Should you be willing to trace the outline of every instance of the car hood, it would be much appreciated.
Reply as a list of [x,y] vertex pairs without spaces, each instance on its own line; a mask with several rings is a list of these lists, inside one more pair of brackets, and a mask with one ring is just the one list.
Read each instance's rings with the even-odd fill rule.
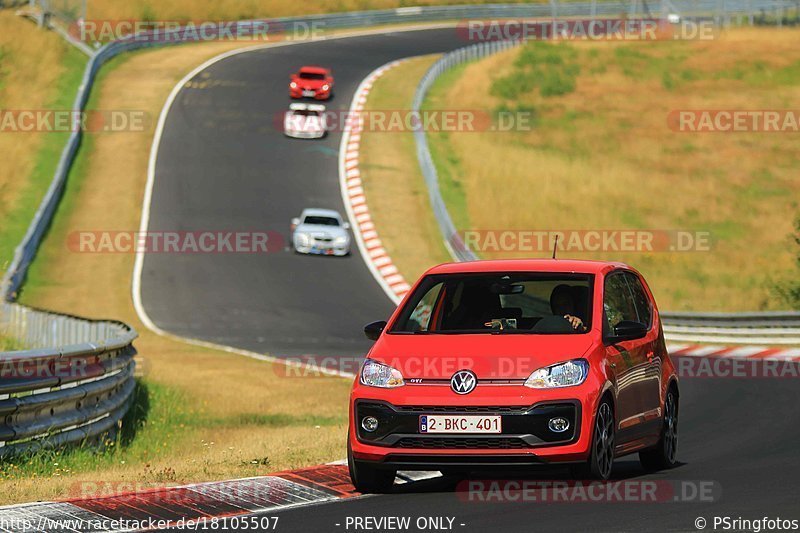
[[293,80],[299,88],[304,89],[319,89],[329,81],[325,80],[321,80],[303,79],[298,77]]
[[594,334],[590,332],[584,334],[552,335],[522,334],[382,334],[367,357],[400,369],[405,378],[448,379],[457,371],[463,369],[473,370],[479,379],[525,379],[536,369],[585,356],[600,343],[593,341]]
[[296,227],[295,232],[298,233],[303,233],[311,235],[315,237],[324,237],[335,238],[343,236],[348,236],[347,230],[341,227],[321,225],[311,224],[301,224]]

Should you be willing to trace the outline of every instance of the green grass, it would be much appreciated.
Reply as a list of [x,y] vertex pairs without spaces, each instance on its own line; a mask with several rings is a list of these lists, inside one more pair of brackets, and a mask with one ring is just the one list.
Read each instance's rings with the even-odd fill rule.
[[[581,253],[580,258],[626,260],[644,272],[664,308],[679,310],[766,310],[795,305],[797,270],[792,268],[791,222],[798,209],[796,170],[800,157],[793,134],[677,134],[665,126],[665,117],[674,109],[793,109],[800,80],[800,59],[791,44],[798,30],[775,31],[747,29],[732,31],[717,42],[676,42],[592,44],[570,43],[531,43],[504,56],[469,64],[440,78],[431,89],[425,107],[463,109],[486,105],[495,110],[533,109],[533,130],[500,134],[428,134],[450,215],[460,229],[475,227],[655,228],[710,232],[712,245],[708,253],[602,254]],[[597,208],[597,200],[626,208],[609,210]]]
[[491,94],[507,100],[516,100],[521,96],[537,88],[543,97],[561,96],[573,92],[575,88],[576,78],[581,70],[575,61],[578,51],[564,43],[556,44],[540,41],[535,41],[526,45],[521,51],[514,63],[514,70],[510,73],[495,80],[492,85]]
[[0,481],[22,478],[48,477],[93,470],[115,463],[124,464],[136,458],[141,460],[158,455],[160,449],[179,434],[185,434],[184,429],[197,425],[200,418],[186,408],[187,403],[181,394],[173,389],[137,380],[132,407],[123,419],[121,429],[112,436],[106,437],[102,443],[92,443],[23,455],[0,462]]
[[773,68],[762,61],[756,60],[741,60],[738,64],[733,67],[720,71],[714,75],[714,79],[724,80],[726,79],[742,81],[753,87],[795,86],[800,84],[800,61],[797,61],[787,66],[779,68]]
[[[62,151],[69,136],[69,133],[56,132],[46,134],[43,142],[36,156],[34,168],[30,176],[21,178],[28,180],[15,206],[7,215],[5,224],[0,230],[0,261],[4,269],[13,258],[14,250],[22,239],[45,193],[51,182]],[[50,109],[71,109],[82,78],[87,59],[82,53],[71,47],[67,47],[64,58],[65,74],[60,78],[55,92],[56,96],[46,107]]]
[[[437,170],[439,185],[442,197],[449,209],[450,215],[456,228],[465,228],[470,227],[467,209],[467,200],[460,176],[466,172],[456,154],[449,147],[449,137],[452,133],[445,131],[427,134],[428,141],[433,162]],[[422,110],[436,110],[438,106],[434,104],[443,98],[443,92],[452,82],[460,77],[465,69],[465,65],[460,65],[442,74],[433,85],[422,105]]]
[[22,350],[26,349],[26,346],[19,340],[9,336],[0,336],[0,352],[6,352]]
[[[177,441],[198,440],[198,446],[213,446],[214,442],[201,440],[196,436],[210,428],[221,429],[247,427],[280,429],[284,428],[313,426],[328,427],[339,427],[347,423],[347,412],[342,412],[341,416],[330,416],[248,413],[230,417],[211,416],[200,409],[186,407],[191,404],[185,393],[176,388],[138,379],[133,405],[124,418],[119,430],[97,442],[20,456],[0,463],[0,482],[22,478],[46,478],[105,469],[115,465],[136,464],[145,465],[144,474],[146,481],[162,483],[171,481],[168,467],[158,471],[152,471],[147,468],[148,461],[158,457],[166,447],[177,446]],[[255,458],[249,463],[263,465],[268,464],[268,458]]]
[[[51,227],[66,227],[70,214],[79,208],[78,201],[85,177],[87,175],[89,162],[88,155],[93,152],[94,134],[89,131],[82,136],[81,143],[72,165],[68,173],[67,180],[63,194],[52,220]],[[63,280],[52,279],[45,274],[50,268],[44,260],[32,261],[19,301],[25,302],[25,290],[34,293],[43,286],[63,282]],[[98,93],[97,87],[101,86],[104,80],[117,68],[136,55],[147,51],[137,50],[113,58],[104,65],[97,75],[93,86],[95,89],[90,94],[86,104],[86,110],[92,110],[97,109]],[[47,154],[51,159],[42,165],[52,165],[51,178],[57,164],[62,146],[53,146],[53,150]],[[45,249],[57,244],[50,242],[55,232],[48,231],[45,235],[40,248]]]
[[0,90],[2,90],[6,85],[9,74],[8,70],[4,67],[5,59],[9,53],[0,45]]
[[786,303],[791,309],[800,310],[800,214],[796,216],[794,224],[794,233],[791,237],[793,253],[795,254],[795,268],[794,272],[785,276],[785,278],[776,282],[773,287],[773,291],[778,299]]

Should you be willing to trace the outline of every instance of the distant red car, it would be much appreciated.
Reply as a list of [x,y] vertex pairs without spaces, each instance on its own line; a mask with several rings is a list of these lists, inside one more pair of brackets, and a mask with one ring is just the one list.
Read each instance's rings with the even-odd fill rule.
[[304,66],[296,73],[292,74],[289,86],[291,98],[313,98],[317,100],[326,100],[330,98],[332,94],[334,84],[334,80],[331,71],[325,68],[314,66]]
[[427,271],[388,320],[366,325],[366,337],[376,340],[355,380],[351,395],[347,459],[353,484],[360,492],[383,492],[391,487],[397,470],[436,470],[457,475],[480,469],[514,468],[556,463],[573,465],[574,476],[608,479],[615,457],[637,452],[645,469],[669,468],[676,464],[679,390],[675,369],[666,349],[659,314],[649,288],[640,274],[623,263],[547,259],[486,261],[439,265]]

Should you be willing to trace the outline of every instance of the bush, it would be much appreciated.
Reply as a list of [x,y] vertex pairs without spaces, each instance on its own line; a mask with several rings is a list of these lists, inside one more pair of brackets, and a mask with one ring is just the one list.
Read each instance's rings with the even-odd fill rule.
[[798,275],[792,277],[792,280],[778,285],[776,289],[779,296],[791,309],[800,309],[800,220],[800,214],[795,221],[795,232],[792,238],[797,248],[796,264],[798,271]]
[[511,74],[496,79],[492,84],[490,91],[492,95],[508,100],[516,100],[521,96],[529,93],[538,87],[541,96],[546,97],[560,96],[574,92],[576,85],[576,78],[580,70],[575,60],[577,55],[577,51],[566,43],[557,45],[546,42],[536,41],[525,45],[514,62],[514,69]]

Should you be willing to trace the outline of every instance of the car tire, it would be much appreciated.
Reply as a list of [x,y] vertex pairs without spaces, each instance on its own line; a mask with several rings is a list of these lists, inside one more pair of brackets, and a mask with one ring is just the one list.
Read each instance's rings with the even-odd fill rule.
[[572,476],[578,479],[608,480],[611,474],[614,460],[615,436],[615,420],[613,406],[608,398],[604,398],[598,407],[594,420],[592,443],[589,457],[586,462],[572,468]]
[[348,440],[348,455],[347,455],[349,474],[353,485],[357,491],[365,494],[374,493],[379,494],[389,492],[393,485],[396,475],[396,470],[388,469],[379,469],[367,463],[360,461],[354,459],[349,439]]
[[661,432],[659,441],[655,447],[640,452],[639,457],[642,467],[648,471],[655,471],[673,468],[677,463],[678,431],[678,418],[679,410],[678,395],[675,388],[670,388],[665,399],[665,406]]

